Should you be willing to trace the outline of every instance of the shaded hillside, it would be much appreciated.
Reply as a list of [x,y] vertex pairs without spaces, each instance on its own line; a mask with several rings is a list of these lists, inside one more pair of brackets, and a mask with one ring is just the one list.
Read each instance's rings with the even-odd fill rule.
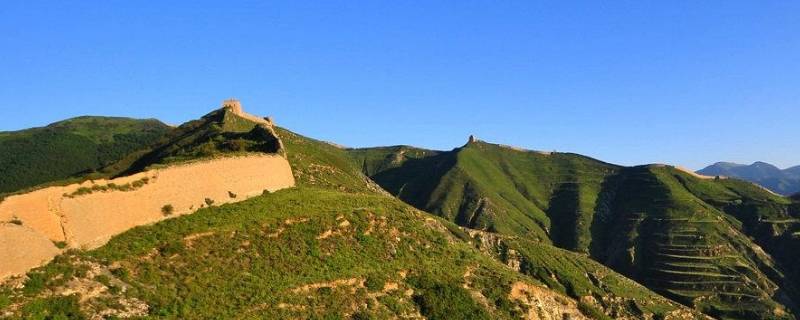
[[756,162],[750,165],[723,162],[719,162],[698,171],[699,174],[711,176],[721,176],[739,178],[756,183],[774,192],[785,195],[789,195],[800,192],[800,166],[798,166],[782,170],[770,164],[762,162]]
[[253,116],[237,114],[232,108],[221,108],[210,113],[197,120],[189,121],[170,131],[148,148],[130,154],[121,160],[102,169],[102,174],[109,176],[123,176],[142,171],[149,166],[173,163],[195,159],[212,157],[225,153],[250,152],[258,152],[271,153],[280,152],[280,143],[270,123],[265,122],[256,122],[247,118]]
[[419,159],[428,157],[441,153],[438,151],[429,150],[406,146],[391,146],[389,147],[383,147],[356,149],[348,149],[347,151],[350,157],[352,157],[356,163],[360,163],[362,172],[370,176],[375,175],[376,173],[399,167],[409,160]]
[[[749,319],[794,318],[789,313],[796,309],[797,289],[796,259],[789,249],[797,247],[797,206],[754,185],[736,180],[700,179],[688,173],[666,166],[618,167],[574,154],[546,154],[509,148],[477,141],[460,148],[418,159],[409,159],[398,166],[374,173],[372,178],[388,191],[416,207],[441,216],[460,225],[555,245],[570,250],[590,253],[593,258],[665,295],[720,318]],[[374,153],[392,149],[369,149]]]
[[[374,173],[371,177],[389,192],[419,208],[446,218],[463,226],[507,234],[521,235],[544,242],[552,242],[561,247],[581,251],[588,251],[591,239],[586,237],[595,211],[596,198],[606,177],[617,171],[618,167],[579,155],[560,153],[551,154],[513,149],[480,141],[476,141],[449,152],[433,153],[429,156],[416,159],[408,159],[399,166]],[[392,149],[367,149],[374,154],[381,151],[390,152],[383,157],[394,157]]]
[[152,143],[170,130],[168,126],[156,120],[143,120],[124,118],[102,117],[79,117],[54,123],[44,127],[11,132],[0,132],[0,194],[15,191],[51,181],[59,180],[98,169]]

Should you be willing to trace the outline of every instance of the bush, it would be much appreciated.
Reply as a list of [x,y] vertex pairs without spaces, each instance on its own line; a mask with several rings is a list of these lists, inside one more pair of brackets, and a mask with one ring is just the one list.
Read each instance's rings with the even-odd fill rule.
[[582,301],[578,301],[578,308],[581,313],[589,318],[599,320],[611,320],[611,318],[606,315],[592,306]]
[[212,206],[214,202],[214,200],[209,198],[205,198],[205,200],[204,200],[206,205],[208,206]]
[[366,288],[370,291],[381,291],[385,285],[386,281],[385,277],[382,275],[374,274],[367,277],[365,283]]
[[23,225],[23,223],[19,218],[15,217],[9,222],[16,225],[21,225],[19,226]]
[[166,204],[168,205],[164,205],[161,210],[163,215],[167,216],[172,215],[174,211],[174,207],[170,204]]
[[421,314],[430,319],[490,319],[490,317],[486,312],[471,296],[467,290],[459,286],[455,283],[444,282],[433,278],[429,276],[421,276],[411,280],[419,289],[412,299],[419,306]]
[[229,197],[234,199],[237,198],[237,194],[234,193],[230,191],[228,191],[228,193]]
[[81,312],[77,295],[73,295],[69,296],[62,296],[43,299],[38,299],[24,306],[22,309],[23,318],[28,319],[86,319],[86,316]]
[[63,241],[56,241],[58,242],[54,242],[54,244],[57,248],[62,249],[66,248],[67,246],[67,242]]

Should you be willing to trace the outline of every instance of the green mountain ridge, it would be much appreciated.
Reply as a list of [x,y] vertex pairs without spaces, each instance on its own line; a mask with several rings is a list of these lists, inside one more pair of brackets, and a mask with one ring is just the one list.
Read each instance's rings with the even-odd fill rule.
[[120,176],[153,167],[235,153],[279,151],[288,158],[298,187],[227,205],[209,207],[189,215],[129,230],[95,251],[69,251],[47,265],[0,286],[0,318],[47,319],[82,319],[95,316],[174,319],[235,318],[384,319],[388,318],[445,319],[535,319],[539,318],[606,319],[699,319],[711,316],[720,319],[796,319],[800,273],[796,268],[800,246],[800,197],[780,197],[752,184],[734,179],[706,179],[667,165],[621,167],[577,154],[529,151],[476,140],[450,151],[437,151],[405,146],[347,149],[237,115],[237,110],[224,108],[171,129],[159,138],[93,173],[97,176]]
[[[656,294],[581,255],[539,244],[532,244],[523,239],[506,238],[487,248],[487,235],[472,235],[451,223],[415,209],[387,195],[355,165],[346,150],[275,127],[296,176],[298,187],[227,205],[202,209],[194,214],[134,229],[115,237],[106,245],[94,251],[71,251],[6,287],[0,287],[0,307],[6,317],[79,319],[99,314],[115,317],[182,318],[330,318],[378,319],[400,317],[439,319],[510,319],[538,317],[609,319],[616,318],[700,319],[704,316]],[[510,248],[519,248],[518,269],[508,265]],[[215,139],[189,139],[202,145]],[[147,153],[160,154],[158,146]]]
[[96,117],[84,116],[58,122],[42,127],[10,132],[0,132],[0,172],[0,194],[12,192],[31,187],[44,183],[64,179],[94,171],[136,150],[143,148],[157,140],[171,128],[158,120],[150,119],[144,120],[114,117]]
[[[719,180],[704,180],[670,166],[656,165],[621,167],[573,154],[523,151],[475,140],[461,148],[416,159],[408,159],[382,171],[372,172],[371,177],[388,191],[418,208],[438,215],[462,226],[519,237],[588,254],[594,259],[671,298],[720,318],[793,318],[791,311],[796,309],[798,281],[794,265],[796,258],[788,248],[796,248],[798,224],[795,204],[749,183],[733,179]],[[396,150],[378,148],[353,151],[354,163],[372,162],[376,159],[397,159]]]

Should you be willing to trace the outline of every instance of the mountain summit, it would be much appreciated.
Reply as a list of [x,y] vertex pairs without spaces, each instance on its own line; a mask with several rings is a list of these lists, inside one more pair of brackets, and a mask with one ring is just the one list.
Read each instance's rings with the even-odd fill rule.
[[726,162],[718,162],[698,171],[699,174],[711,176],[715,176],[734,177],[756,183],[774,192],[785,195],[790,195],[800,192],[800,165],[783,170],[771,164],[764,162],[758,161],[748,165]]

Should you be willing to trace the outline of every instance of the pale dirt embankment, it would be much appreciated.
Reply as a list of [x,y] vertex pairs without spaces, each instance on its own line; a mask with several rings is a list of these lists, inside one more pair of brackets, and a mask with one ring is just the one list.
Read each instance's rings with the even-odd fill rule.
[[[101,246],[114,236],[136,226],[153,223],[171,217],[191,213],[206,205],[205,198],[213,200],[214,205],[240,201],[262,194],[266,190],[273,191],[294,186],[294,180],[289,163],[285,158],[277,155],[250,155],[201,161],[152,170],[111,180],[97,180],[66,186],[50,187],[19,195],[11,196],[0,202],[0,258],[0,279],[19,274],[48,261],[58,253],[55,242],[65,241],[70,248],[92,249]],[[105,186],[111,183],[119,186],[141,180],[147,177],[147,183],[133,190],[127,191],[114,190],[93,192],[89,194],[67,196],[82,187]],[[173,213],[168,216],[161,211],[167,205],[172,205]]]

